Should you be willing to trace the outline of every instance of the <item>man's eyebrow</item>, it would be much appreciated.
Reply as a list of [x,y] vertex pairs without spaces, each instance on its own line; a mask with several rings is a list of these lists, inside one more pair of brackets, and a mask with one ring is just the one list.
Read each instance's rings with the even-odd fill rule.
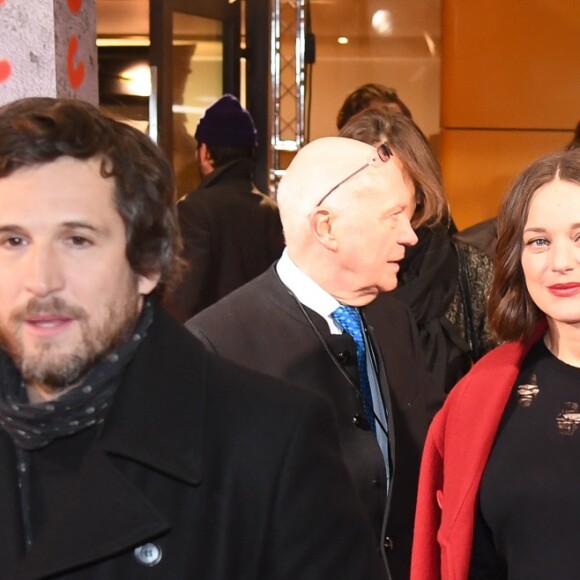
[[21,226],[14,224],[6,224],[4,225],[0,225],[0,233],[23,233],[27,230]]
[[[66,221],[59,224],[59,229],[64,230],[85,230],[99,234],[105,235],[109,233],[110,229],[108,226],[99,227],[84,221]],[[5,224],[0,226],[0,233],[26,234],[28,232],[27,228],[17,224]]]
[[81,234],[86,232],[87,234],[90,233],[98,237],[109,237],[111,234],[111,227],[107,224],[98,224],[96,225],[92,223],[84,221],[72,221],[62,222],[59,226],[60,231],[73,233],[77,232]]
[[88,222],[82,221],[68,221],[60,224],[59,228],[66,229],[85,229],[90,230],[96,232],[104,231],[108,231],[108,227],[100,228]]

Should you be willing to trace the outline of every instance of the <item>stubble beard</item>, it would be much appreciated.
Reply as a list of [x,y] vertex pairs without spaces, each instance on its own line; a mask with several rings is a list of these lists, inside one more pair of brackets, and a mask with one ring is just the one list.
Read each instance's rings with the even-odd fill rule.
[[[25,385],[42,385],[45,391],[55,396],[81,382],[95,364],[111,353],[118,345],[127,340],[134,328],[139,314],[140,297],[135,283],[134,288],[128,291],[124,297],[109,304],[104,319],[91,323],[88,313],[81,307],[69,304],[61,298],[54,296],[47,299],[32,298],[25,307],[12,313],[8,323],[0,323],[0,347],[6,352],[20,372]],[[57,345],[48,340],[32,349],[26,349],[18,330],[26,318],[39,313],[51,314],[73,318],[78,324],[80,331],[80,340],[66,352],[59,352]]]

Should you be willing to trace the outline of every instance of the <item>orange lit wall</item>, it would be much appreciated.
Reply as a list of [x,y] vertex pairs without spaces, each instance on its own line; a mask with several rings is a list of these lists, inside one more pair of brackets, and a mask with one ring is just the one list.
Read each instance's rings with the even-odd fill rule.
[[536,157],[567,144],[580,117],[580,0],[472,0],[442,0],[441,123],[440,156],[455,222],[462,228],[495,215],[501,198],[514,176]]

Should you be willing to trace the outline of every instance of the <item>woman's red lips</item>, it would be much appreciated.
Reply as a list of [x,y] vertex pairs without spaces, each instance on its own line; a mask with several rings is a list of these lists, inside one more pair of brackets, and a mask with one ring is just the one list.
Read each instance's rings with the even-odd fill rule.
[[547,287],[550,293],[557,297],[572,297],[578,295],[580,292],[580,283],[572,282],[570,283],[554,284]]
[[549,286],[550,289],[559,290],[564,290],[576,288],[580,287],[580,283],[565,283],[563,284],[556,284]]

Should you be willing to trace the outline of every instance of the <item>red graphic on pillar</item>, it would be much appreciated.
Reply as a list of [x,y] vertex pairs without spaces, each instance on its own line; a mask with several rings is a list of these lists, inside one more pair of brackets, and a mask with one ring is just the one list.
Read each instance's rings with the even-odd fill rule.
[[[10,77],[12,70],[9,60],[0,60],[0,84],[7,80]],[[4,2],[4,0],[0,0],[0,7]]]
[[[11,66],[9,61],[5,60],[0,60],[0,84],[4,82],[10,77],[12,70]],[[0,0],[1,4],[2,0]]]
[[[68,0],[68,5],[69,9],[72,13],[76,13],[79,12],[82,6],[82,0]],[[2,1],[4,0],[0,0],[0,4]]]
[[76,89],[80,87],[84,80],[85,70],[84,62],[81,61],[77,66],[74,62],[79,46],[79,41],[77,35],[72,35],[69,40],[67,60],[67,65],[69,81],[72,88]]

